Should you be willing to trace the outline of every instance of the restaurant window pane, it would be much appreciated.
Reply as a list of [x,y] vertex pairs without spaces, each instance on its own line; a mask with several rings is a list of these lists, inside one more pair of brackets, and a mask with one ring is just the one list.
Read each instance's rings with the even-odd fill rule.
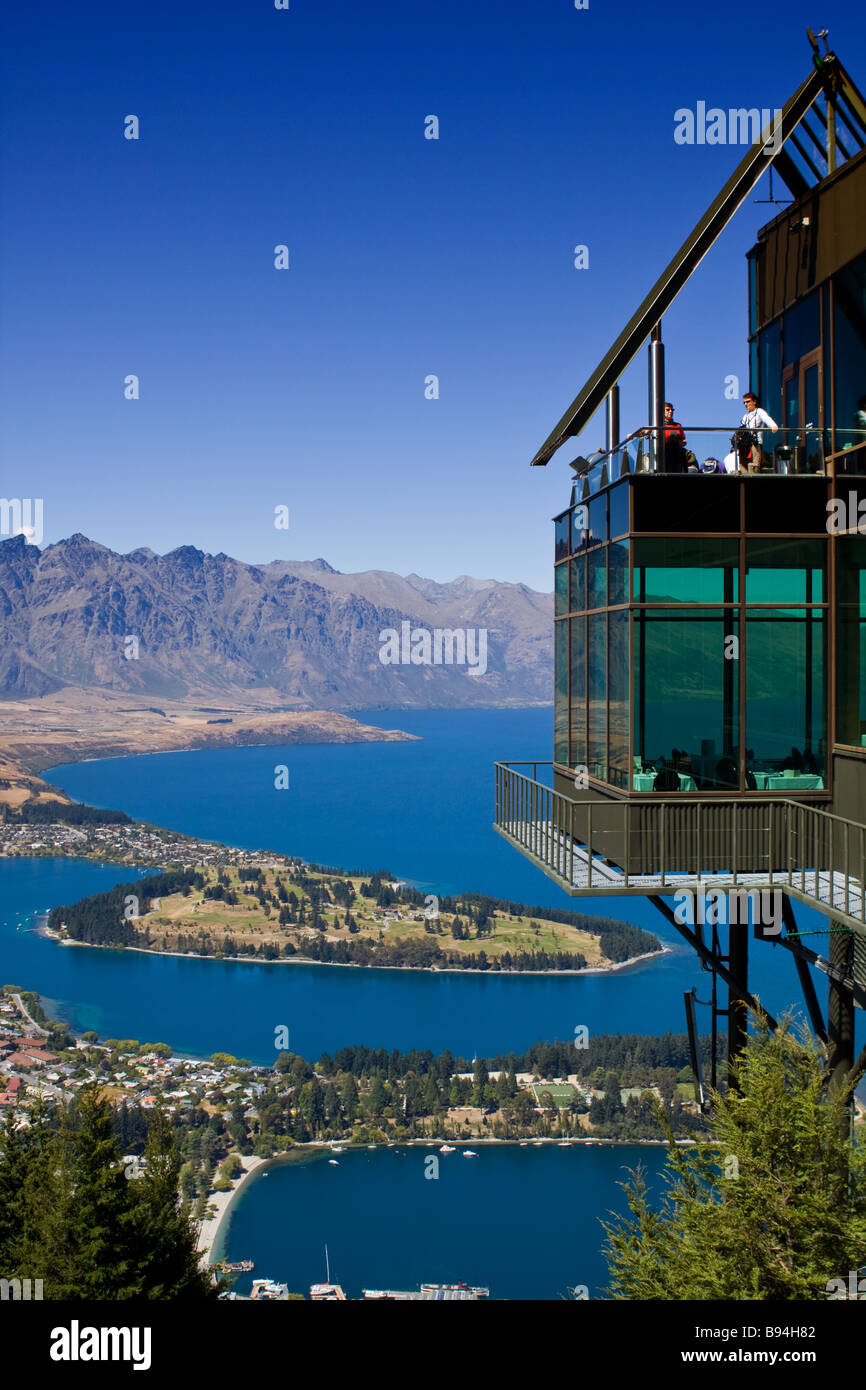
[[866,543],[859,537],[845,537],[836,542],[837,580],[837,618],[836,737],[838,742],[857,747],[866,747],[866,552]]
[[571,559],[571,612],[583,612],[586,607],[586,560],[584,555],[580,555]]
[[587,557],[587,608],[591,609],[607,606],[607,546],[602,546],[588,552]]
[[588,694],[588,737],[587,760],[590,775],[606,781],[606,693],[607,689],[606,670],[606,615],[602,613],[588,618],[587,674]]
[[[614,537],[627,533],[629,529],[629,482],[625,479],[611,489],[608,494],[609,502],[609,536]],[[617,456],[617,466],[622,457]]]
[[567,513],[555,521],[555,560],[558,561],[567,557],[570,552],[569,540],[570,534],[570,514]]
[[557,566],[555,570],[555,616],[563,615],[569,611],[569,587],[568,583],[570,562],[566,560]]
[[759,384],[757,388],[762,405],[771,417],[778,422],[781,416],[781,320],[777,320],[761,332],[759,340]]
[[571,707],[570,722],[571,746],[571,767],[586,766],[586,713],[585,692],[586,654],[586,621],[583,617],[570,620]]
[[554,705],[554,761],[568,765],[568,693],[569,654],[568,649],[568,620],[564,619],[555,623],[555,666]]
[[784,366],[796,362],[799,358],[820,346],[820,296],[817,290],[785,312],[783,333],[784,353]]
[[711,603],[736,602],[738,597],[739,550],[737,541],[711,538],[647,537],[634,540],[633,599],[638,602],[665,603],[674,602]]
[[603,494],[590,500],[588,506],[589,531],[590,533],[588,543],[593,544],[605,541],[607,537],[607,495]]
[[809,789],[805,783],[810,777],[812,790],[823,785],[826,749],[824,622],[821,610],[792,610],[778,609],[746,614],[746,702],[744,726],[747,766],[756,778],[758,789],[779,790],[779,786],[766,780],[768,776],[779,782],[781,773],[787,772],[792,792]]
[[824,578],[827,559],[827,543],[820,540],[786,540],[767,538],[748,540],[746,546],[745,598],[747,603],[820,603],[824,600],[825,586]]
[[572,554],[584,551],[589,543],[589,505],[586,501],[575,506],[572,513],[572,531],[571,542]]
[[608,600],[609,606],[628,602],[628,556],[629,544],[627,540],[612,542],[608,549]]
[[834,276],[834,348],[836,449],[844,449],[863,442],[866,423],[866,337],[862,328],[866,320],[866,253]]
[[628,612],[623,610],[609,615],[608,644],[608,687],[609,709],[608,738],[608,781],[615,786],[626,789],[629,785],[628,746],[629,737],[628,624]]
[[650,792],[658,772],[676,772],[680,790],[728,791],[736,786],[739,755],[738,661],[730,657],[738,628],[735,610],[703,610],[647,609],[634,612],[632,697],[634,750],[633,789]]

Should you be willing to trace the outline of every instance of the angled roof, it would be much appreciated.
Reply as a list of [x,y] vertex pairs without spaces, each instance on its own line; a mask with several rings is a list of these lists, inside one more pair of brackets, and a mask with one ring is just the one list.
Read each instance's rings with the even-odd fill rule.
[[[807,192],[836,168],[866,147],[866,102],[837,58],[831,52],[821,57],[810,31],[814,52],[813,69],[783,108],[779,147],[767,149],[763,143],[753,144],[722,190],[671,261],[534,457],[531,465],[545,465],[566,440],[580,434],[614,385],[768,167],[774,166],[796,199]],[[769,128],[762,132],[762,141],[771,137]]]

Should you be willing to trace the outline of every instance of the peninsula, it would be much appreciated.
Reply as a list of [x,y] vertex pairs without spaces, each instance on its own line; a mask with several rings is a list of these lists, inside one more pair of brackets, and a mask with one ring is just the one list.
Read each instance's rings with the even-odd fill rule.
[[67,795],[38,776],[47,768],[67,763],[152,753],[238,746],[413,741],[415,736],[396,729],[386,730],[361,723],[348,715],[328,710],[288,710],[266,702],[248,703],[189,698],[152,702],[105,690],[69,688],[37,698],[4,700],[0,708],[0,804],[15,808],[29,801],[69,803]]
[[475,892],[443,897],[425,894],[383,869],[369,875],[312,865],[285,856],[257,854],[189,841],[184,845],[186,865],[118,885],[107,892],[51,909],[45,929],[62,942],[221,958],[406,968],[494,971],[563,971],[608,970],[663,950],[658,938],[627,922],[496,899]]

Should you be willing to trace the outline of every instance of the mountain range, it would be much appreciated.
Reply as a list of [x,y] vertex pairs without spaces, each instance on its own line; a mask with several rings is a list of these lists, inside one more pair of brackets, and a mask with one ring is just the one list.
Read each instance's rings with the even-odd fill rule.
[[[153,699],[233,701],[262,708],[337,710],[384,707],[469,707],[550,703],[553,665],[553,598],[526,586],[462,576],[448,583],[376,570],[344,575],[322,559],[251,564],[184,545],[162,556],[145,547],[121,555],[79,533],[41,549],[19,535],[0,543],[0,700],[42,697],[70,688],[109,691]],[[474,671],[469,664],[383,664],[381,634],[389,629],[402,633],[407,622],[414,628],[486,631],[486,669]]]

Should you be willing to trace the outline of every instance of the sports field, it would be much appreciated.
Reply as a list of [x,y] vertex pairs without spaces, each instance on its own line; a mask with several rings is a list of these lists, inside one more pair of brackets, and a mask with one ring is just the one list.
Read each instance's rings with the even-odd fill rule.
[[[538,1105],[548,1105],[546,1096],[550,1095],[550,1099],[557,1108],[567,1107],[571,1102],[575,1094],[575,1089],[571,1084],[533,1083],[532,1088]],[[540,1098],[545,1095],[544,1101]]]

